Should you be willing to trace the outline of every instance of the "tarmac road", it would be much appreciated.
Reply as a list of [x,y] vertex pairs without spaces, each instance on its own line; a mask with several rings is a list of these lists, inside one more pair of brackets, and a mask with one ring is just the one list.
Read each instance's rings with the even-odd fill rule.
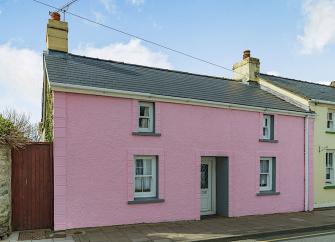
[[278,236],[272,237],[253,240],[241,240],[244,242],[286,242],[284,241],[291,242],[335,242],[335,230],[325,230],[323,231],[312,231],[304,233],[296,234],[285,234]]

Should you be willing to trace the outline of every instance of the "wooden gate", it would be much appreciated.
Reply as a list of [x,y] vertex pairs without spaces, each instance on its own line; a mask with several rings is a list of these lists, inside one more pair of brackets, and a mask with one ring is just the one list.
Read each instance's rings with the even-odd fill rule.
[[53,164],[52,143],[34,143],[27,145],[25,149],[12,151],[12,230],[22,230],[46,228],[53,228],[53,200],[54,196],[53,191]]

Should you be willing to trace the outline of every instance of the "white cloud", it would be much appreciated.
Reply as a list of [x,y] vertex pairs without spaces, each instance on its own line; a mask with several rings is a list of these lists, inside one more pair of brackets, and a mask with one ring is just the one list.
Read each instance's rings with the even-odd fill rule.
[[331,43],[335,43],[335,0],[309,0],[304,2],[303,8],[304,14],[306,18],[303,35],[299,35],[298,39],[302,46],[302,53],[306,54],[310,54],[314,52],[321,52],[327,45]]
[[105,23],[105,16],[100,12],[96,11],[92,11],[92,13],[94,16],[96,22],[101,23]]
[[41,113],[42,77],[42,59],[41,55],[31,49],[21,48],[16,48],[11,45],[11,43],[0,44],[0,111],[1,111],[7,108],[14,108],[19,111],[31,114],[32,119],[35,123],[40,120]]
[[145,3],[145,0],[126,0],[133,5],[138,6],[139,6]]
[[117,6],[115,0],[100,0],[100,1],[103,5],[105,9],[108,13],[113,14],[117,11]]
[[149,66],[156,67],[171,69],[172,66],[168,59],[168,56],[162,53],[158,52],[154,52],[148,48],[144,46],[140,40],[136,39],[132,39],[127,43],[114,43],[100,48],[90,45],[81,45],[78,49],[74,50],[74,53],[87,56],[124,62]]
[[2,14],[2,10],[0,8],[0,16]]
[[280,76],[280,73],[279,72],[275,70],[270,70],[272,71],[267,71],[269,72],[265,73],[269,75]]

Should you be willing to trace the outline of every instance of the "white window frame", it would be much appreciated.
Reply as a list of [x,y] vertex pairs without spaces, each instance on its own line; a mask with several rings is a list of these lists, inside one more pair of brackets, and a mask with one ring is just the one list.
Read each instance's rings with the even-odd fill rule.
[[[271,138],[272,129],[271,131],[272,127],[273,129],[271,122],[271,115],[265,114],[263,116],[262,134],[263,139],[270,140]],[[267,131],[267,133],[268,134],[264,135],[264,129],[268,130]]]
[[[153,132],[154,130],[154,104],[149,102],[139,102],[138,109],[138,120],[137,118],[138,125],[138,131],[141,132]],[[147,118],[149,123],[148,128],[141,128],[140,125],[140,118]],[[143,107],[148,107],[149,109],[149,115],[147,116],[140,116],[140,108]]]
[[[328,131],[335,131],[335,111],[331,110],[330,109],[327,113],[327,120],[326,127]],[[330,123],[332,124],[332,128],[329,128],[328,125]],[[330,113],[331,115],[331,120],[330,117]]]
[[[273,180],[273,168],[272,170],[273,162],[273,158],[271,157],[261,157],[261,158],[259,162],[259,188],[261,192],[268,191],[272,191],[273,189],[272,178]],[[269,169],[268,173],[262,173],[261,170],[261,161],[269,161]],[[265,187],[261,187],[260,185],[261,175],[268,175],[268,185]]]
[[[157,160],[156,156],[135,156],[134,159],[134,170],[133,174],[134,194],[134,198],[143,198],[156,197],[157,195],[157,173]],[[136,161],[140,159],[145,160],[151,160],[151,185],[151,191],[149,192],[137,192],[135,191],[136,187],[135,178],[138,177],[147,177],[150,175],[136,175]],[[144,162],[143,165],[145,164]]]
[[[326,185],[335,185],[335,178],[334,169],[335,155],[335,151],[333,150],[327,150],[326,153],[325,170],[325,181]],[[327,170],[330,169],[330,174],[331,178],[329,179],[327,179]],[[332,162],[332,166],[328,165],[330,164],[330,153],[332,158],[331,160]]]

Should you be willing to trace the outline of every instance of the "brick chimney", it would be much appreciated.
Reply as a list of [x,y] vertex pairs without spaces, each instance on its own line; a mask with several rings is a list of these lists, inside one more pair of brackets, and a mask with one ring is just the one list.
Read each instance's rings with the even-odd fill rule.
[[51,50],[63,52],[68,52],[68,23],[66,22],[60,21],[60,14],[57,12],[53,12],[49,15],[52,17],[48,20],[47,28],[46,37],[47,50]]
[[335,87],[335,81],[331,81],[330,86]]
[[257,75],[260,71],[260,62],[258,58],[255,58],[251,57],[251,53],[250,50],[245,50],[243,53],[243,57],[242,61],[233,65],[233,71],[234,71],[233,75],[233,79],[236,80],[255,81],[257,81]]

